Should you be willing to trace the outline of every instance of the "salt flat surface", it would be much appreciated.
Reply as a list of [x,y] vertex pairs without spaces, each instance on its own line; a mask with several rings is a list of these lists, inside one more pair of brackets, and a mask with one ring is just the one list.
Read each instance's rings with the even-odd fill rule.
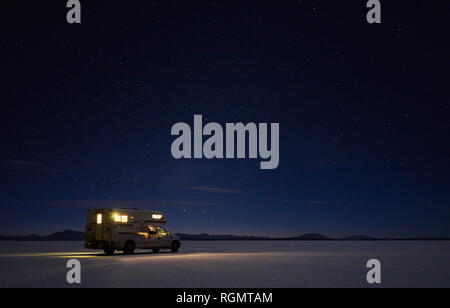
[[80,260],[82,267],[82,287],[223,287],[275,288],[280,287],[370,287],[366,281],[366,262],[374,257],[382,262],[382,287],[450,287],[450,242],[246,242],[184,242],[180,252],[176,254],[165,252],[156,254],[148,251],[137,251],[136,255],[126,256],[119,253],[113,256],[104,256],[101,251],[85,250],[82,242],[0,242],[0,287],[72,287],[66,283],[66,261],[73,258]]

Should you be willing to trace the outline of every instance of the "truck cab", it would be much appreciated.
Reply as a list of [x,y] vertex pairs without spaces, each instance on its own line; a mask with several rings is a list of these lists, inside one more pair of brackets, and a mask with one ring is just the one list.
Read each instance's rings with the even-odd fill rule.
[[178,252],[181,245],[181,241],[178,237],[173,235],[162,227],[167,221],[163,213],[151,211],[135,209],[97,209],[93,210],[89,210],[87,216],[87,221],[85,229],[85,247],[89,249],[103,249],[106,255],[112,255],[116,251],[123,251],[124,254],[133,254],[136,249],[151,249],[156,253],[163,249],[169,249],[174,253]]

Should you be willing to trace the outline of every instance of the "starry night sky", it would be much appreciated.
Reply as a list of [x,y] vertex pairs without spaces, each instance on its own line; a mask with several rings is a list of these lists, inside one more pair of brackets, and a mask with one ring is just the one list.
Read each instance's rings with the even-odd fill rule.
[[[66,229],[84,230],[86,209],[101,207],[135,207],[165,211],[169,220],[168,229],[175,232],[244,234],[282,236],[316,232],[331,236],[359,234],[393,237],[450,236],[450,124],[449,49],[448,38],[450,5],[448,1],[382,1],[382,25],[369,25],[366,21],[366,1],[100,1],[82,1],[82,25],[66,24],[66,1],[16,1],[1,2],[1,43],[0,184],[1,234],[49,233]],[[174,160],[170,153],[172,125],[179,122],[193,123],[193,114],[202,114],[205,122],[280,123],[280,164],[277,170],[259,170],[259,160]]]

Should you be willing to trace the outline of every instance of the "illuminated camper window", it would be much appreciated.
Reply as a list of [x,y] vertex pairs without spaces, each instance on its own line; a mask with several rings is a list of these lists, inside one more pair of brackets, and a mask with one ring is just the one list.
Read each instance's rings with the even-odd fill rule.
[[128,216],[126,215],[114,215],[114,221],[116,222],[127,223],[128,221]]
[[102,214],[97,214],[97,224],[102,224]]
[[152,218],[158,220],[162,219],[162,215],[160,214],[152,214]]

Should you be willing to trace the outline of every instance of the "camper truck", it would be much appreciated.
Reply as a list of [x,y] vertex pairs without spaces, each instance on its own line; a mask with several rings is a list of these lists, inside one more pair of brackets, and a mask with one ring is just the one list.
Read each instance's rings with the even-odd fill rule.
[[162,226],[167,223],[166,216],[162,213],[151,211],[135,209],[97,209],[93,210],[88,210],[87,219],[87,223],[85,229],[85,247],[89,249],[103,249],[106,255],[112,255],[116,251],[123,251],[124,254],[133,254],[136,249],[151,249],[156,253],[163,249],[169,249],[174,253],[178,252],[181,245],[179,238],[166,231]]

